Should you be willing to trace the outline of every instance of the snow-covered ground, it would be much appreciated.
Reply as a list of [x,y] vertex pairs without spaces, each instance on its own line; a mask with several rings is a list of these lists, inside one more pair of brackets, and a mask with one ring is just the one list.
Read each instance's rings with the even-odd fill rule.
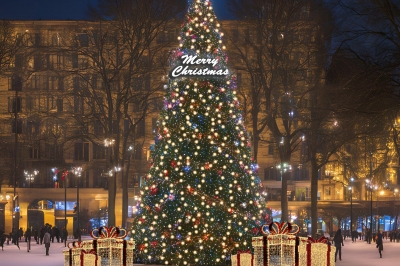
[[62,252],[65,248],[63,243],[51,243],[49,252],[49,256],[45,256],[45,245],[36,244],[36,242],[32,241],[31,246],[30,252],[27,252],[27,242],[20,242],[20,249],[15,245],[10,243],[10,245],[4,244],[4,251],[0,251],[0,265],[3,266],[27,266],[25,265],[34,266],[38,265],[43,266],[63,266],[64,262]]
[[[378,250],[374,243],[368,244],[364,241],[357,240],[357,243],[352,243],[351,239],[347,238],[344,242],[344,246],[342,248],[342,261],[337,261],[336,265],[341,266],[374,266],[378,265],[395,266],[400,265],[400,243],[393,243],[388,240],[384,240],[383,258],[379,258]],[[0,265],[3,266],[56,266],[63,266],[64,259],[61,251],[66,249],[63,243],[52,243],[50,249],[50,256],[45,256],[45,249],[44,245],[39,245],[35,243],[31,243],[31,251],[27,253],[27,247],[25,242],[20,242],[20,250],[14,245],[4,245],[4,251],[0,251]],[[83,239],[90,239],[86,237]]]
[[337,258],[336,266],[374,266],[378,265],[395,266],[400,265],[400,243],[390,242],[389,239],[383,241],[384,248],[382,254],[382,258],[380,258],[378,250],[375,243],[373,242],[370,244],[362,240],[358,240],[354,243],[352,243],[351,238],[347,238],[344,242],[344,246],[342,248],[342,262]]

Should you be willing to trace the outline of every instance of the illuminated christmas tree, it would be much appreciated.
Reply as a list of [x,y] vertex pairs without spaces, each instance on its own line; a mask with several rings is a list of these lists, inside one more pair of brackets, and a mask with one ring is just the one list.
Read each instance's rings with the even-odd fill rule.
[[226,67],[228,59],[221,41],[222,34],[210,1],[206,0],[194,0],[191,4],[179,37],[180,47],[173,52],[170,59],[171,72],[168,84],[166,85],[165,106],[158,119],[158,131],[152,157],[152,165],[141,190],[138,215],[134,223],[132,233],[137,245],[136,254],[146,260],[175,265],[225,265],[226,258],[240,250],[251,250],[251,238],[259,233],[259,229],[262,223],[261,218],[265,216],[265,203],[262,193],[263,189],[260,180],[255,174],[257,165],[252,161],[250,145],[235,90],[235,79]]

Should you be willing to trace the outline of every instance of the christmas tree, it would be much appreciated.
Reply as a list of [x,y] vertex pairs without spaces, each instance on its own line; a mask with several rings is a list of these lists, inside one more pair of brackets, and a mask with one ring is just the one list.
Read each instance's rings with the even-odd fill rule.
[[136,253],[145,260],[176,265],[225,265],[228,256],[240,250],[251,249],[251,238],[259,233],[259,229],[262,223],[260,219],[265,215],[265,203],[262,193],[262,185],[255,173],[257,166],[251,157],[251,150],[235,89],[235,79],[228,70],[227,65],[228,58],[224,51],[221,38],[223,34],[220,30],[210,0],[193,0],[189,7],[188,13],[179,37],[180,47],[171,53],[170,62],[171,69],[169,81],[166,86],[165,107],[158,119],[158,131],[152,156],[152,164],[144,184],[141,188],[141,197],[138,209],[138,215],[134,223],[132,233],[137,245]]

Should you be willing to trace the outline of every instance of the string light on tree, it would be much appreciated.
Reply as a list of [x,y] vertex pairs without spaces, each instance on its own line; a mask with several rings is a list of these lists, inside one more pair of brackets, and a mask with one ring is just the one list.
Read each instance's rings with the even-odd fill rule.
[[248,138],[243,122],[243,118],[236,95],[236,81],[227,68],[228,57],[225,53],[221,38],[222,34],[210,1],[206,0],[192,0],[179,37],[179,48],[173,51],[169,61],[171,70],[168,83],[165,87],[165,107],[159,116],[154,149],[151,154],[152,165],[141,189],[141,200],[138,205],[138,216],[133,225],[133,235],[138,246],[138,256],[150,263],[160,259],[164,265],[225,265],[225,257],[238,251],[251,249],[251,238],[259,233],[258,228],[264,223],[265,201],[262,193],[263,189],[259,178],[255,175]]

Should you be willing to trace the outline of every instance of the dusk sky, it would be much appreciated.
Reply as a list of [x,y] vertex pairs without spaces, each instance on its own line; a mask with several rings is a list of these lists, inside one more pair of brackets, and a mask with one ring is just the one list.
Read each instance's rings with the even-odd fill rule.
[[[85,19],[85,13],[88,3],[96,4],[97,0],[0,0],[0,19],[25,20],[35,20],[39,19],[46,20],[67,20],[65,19],[78,20]],[[213,0],[212,2],[218,19],[228,19],[229,15],[226,9],[226,2],[230,0]]]

